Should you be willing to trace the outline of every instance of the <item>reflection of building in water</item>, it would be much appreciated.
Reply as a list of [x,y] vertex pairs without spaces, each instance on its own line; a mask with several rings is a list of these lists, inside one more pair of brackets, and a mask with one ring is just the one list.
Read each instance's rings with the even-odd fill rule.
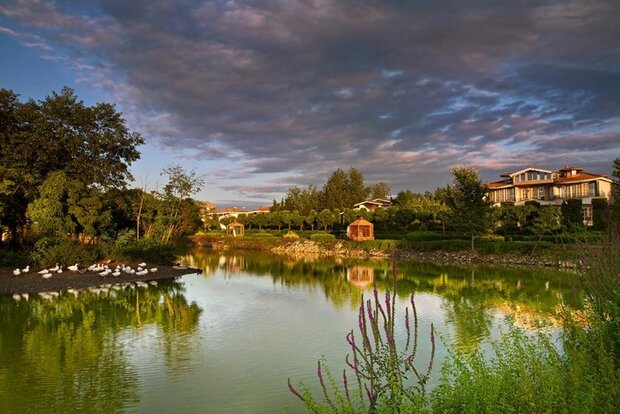
[[359,266],[348,267],[346,271],[347,277],[347,281],[352,284],[358,287],[363,288],[371,284],[374,280],[374,269],[370,267],[357,265]]
[[225,256],[220,256],[218,264],[220,268],[223,268],[231,272],[235,273],[239,272],[245,268],[245,258],[242,256]]

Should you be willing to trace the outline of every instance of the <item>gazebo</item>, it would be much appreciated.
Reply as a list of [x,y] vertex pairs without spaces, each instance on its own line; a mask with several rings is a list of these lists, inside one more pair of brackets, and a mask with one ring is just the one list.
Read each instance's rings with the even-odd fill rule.
[[230,235],[234,237],[241,236],[245,235],[244,234],[244,225],[240,223],[235,220],[227,225],[226,230],[227,235]]
[[374,240],[374,228],[373,224],[363,218],[359,218],[359,219],[351,223],[347,228],[347,235],[350,239],[358,241],[370,240]]

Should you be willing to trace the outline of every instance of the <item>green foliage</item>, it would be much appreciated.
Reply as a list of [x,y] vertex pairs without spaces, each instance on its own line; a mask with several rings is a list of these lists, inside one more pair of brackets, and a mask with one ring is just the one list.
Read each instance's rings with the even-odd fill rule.
[[568,231],[573,232],[583,229],[582,214],[582,203],[581,199],[568,199],[570,200],[565,200],[561,207],[561,211],[563,220],[563,224]]
[[[101,103],[89,107],[84,105],[70,88],[63,88],[60,93],[53,93],[41,101],[31,100],[25,103],[20,103],[16,94],[5,89],[0,90],[0,116],[2,120],[0,154],[0,175],[3,179],[0,188],[0,221],[9,228],[13,243],[20,243],[20,232],[26,225],[26,207],[37,198],[39,188],[51,173],[63,172],[69,181],[77,181],[89,189],[94,185],[100,188],[123,187],[131,175],[127,167],[140,157],[136,147],[144,142],[139,134],[129,132],[120,113],[116,112],[113,105]],[[97,207],[88,202],[80,208],[87,210]],[[57,205],[48,205],[39,207],[57,209]],[[83,227],[89,232],[89,226],[83,218]]]
[[608,229],[610,222],[610,212],[609,205],[606,198],[592,198],[592,205],[593,228],[600,231]]
[[102,243],[97,245],[82,243],[76,240],[44,237],[36,242],[30,256],[32,263],[37,263],[42,267],[52,266],[57,263],[67,265],[76,263],[87,264],[91,264],[105,257],[110,250],[108,245]]
[[445,193],[445,203],[451,209],[450,218],[451,222],[455,227],[468,233],[471,238],[471,249],[474,249],[474,237],[485,232],[489,224],[490,212],[490,204],[485,200],[486,188],[481,179],[477,170],[464,166],[452,168],[453,179],[452,183],[447,186]]
[[138,244],[115,249],[114,254],[118,259],[138,261],[137,260],[163,265],[171,265],[175,263],[177,257],[180,253],[181,249],[179,246],[167,244],[161,244],[145,240]]
[[594,335],[588,336],[581,333],[580,337],[568,338],[564,343],[564,354],[558,352],[550,338],[542,333],[531,338],[514,327],[509,333],[493,344],[493,357],[489,359],[481,350],[468,354],[451,351],[442,369],[441,382],[432,393],[432,411],[446,413],[485,413],[506,412],[521,413],[525,412],[608,413],[615,412],[620,401],[620,373],[615,369],[611,353]]
[[309,235],[310,240],[321,242],[330,241],[335,240],[335,236],[332,234],[327,233],[323,232],[316,232],[318,233],[313,233]]
[[268,232],[258,232],[257,233],[253,233],[245,234],[249,237],[256,238],[272,238],[277,237],[273,234]]

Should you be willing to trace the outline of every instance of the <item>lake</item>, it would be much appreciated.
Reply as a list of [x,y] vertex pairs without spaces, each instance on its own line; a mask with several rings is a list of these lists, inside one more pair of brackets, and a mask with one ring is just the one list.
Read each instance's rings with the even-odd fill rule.
[[[414,292],[420,324],[419,364],[426,367],[430,353],[429,328],[432,322],[442,341],[465,351],[488,347],[489,339],[498,338],[511,320],[525,330],[545,329],[557,334],[557,313],[563,302],[573,306],[576,302],[565,273],[549,269],[523,269],[492,267],[471,268],[400,262],[395,283],[392,277],[392,262],[379,260],[284,259],[267,254],[197,251],[182,258],[185,264],[204,270],[202,275],[192,274],[144,288],[111,288],[106,292],[81,292],[77,297],[66,293],[51,301],[34,296],[16,303],[10,296],[0,297],[0,413],[118,412],[243,413],[303,412],[302,406],[287,390],[287,377],[295,384],[302,380],[316,390],[316,361],[324,355],[336,376],[341,374],[348,348],[344,336],[357,325],[357,311],[362,296],[371,297],[374,283],[380,292],[396,284],[398,316],[401,321],[410,296]],[[439,341],[434,373],[447,352]],[[397,327],[397,340],[404,341],[404,326]]]

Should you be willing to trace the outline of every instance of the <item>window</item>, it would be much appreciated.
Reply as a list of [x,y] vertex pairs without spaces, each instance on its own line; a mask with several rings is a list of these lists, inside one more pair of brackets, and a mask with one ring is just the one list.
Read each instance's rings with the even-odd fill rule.
[[525,173],[522,173],[520,176],[520,181],[522,182],[526,181],[526,177]]
[[591,182],[589,183],[588,184],[588,194],[591,198],[592,197],[596,196],[596,182]]
[[567,198],[567,188],[566,186],[562,186],[561,189],[561,197],[565,199]]
[[539,179],[539,175],[538,172],[533,172],[532,175],[532,180],[537,180]]
[[545,194],[544,187],[538,187],[538,199],[544,199]]
[[527,188],[523,189],[523,199],[529,199],[529,190],[530,189]]

